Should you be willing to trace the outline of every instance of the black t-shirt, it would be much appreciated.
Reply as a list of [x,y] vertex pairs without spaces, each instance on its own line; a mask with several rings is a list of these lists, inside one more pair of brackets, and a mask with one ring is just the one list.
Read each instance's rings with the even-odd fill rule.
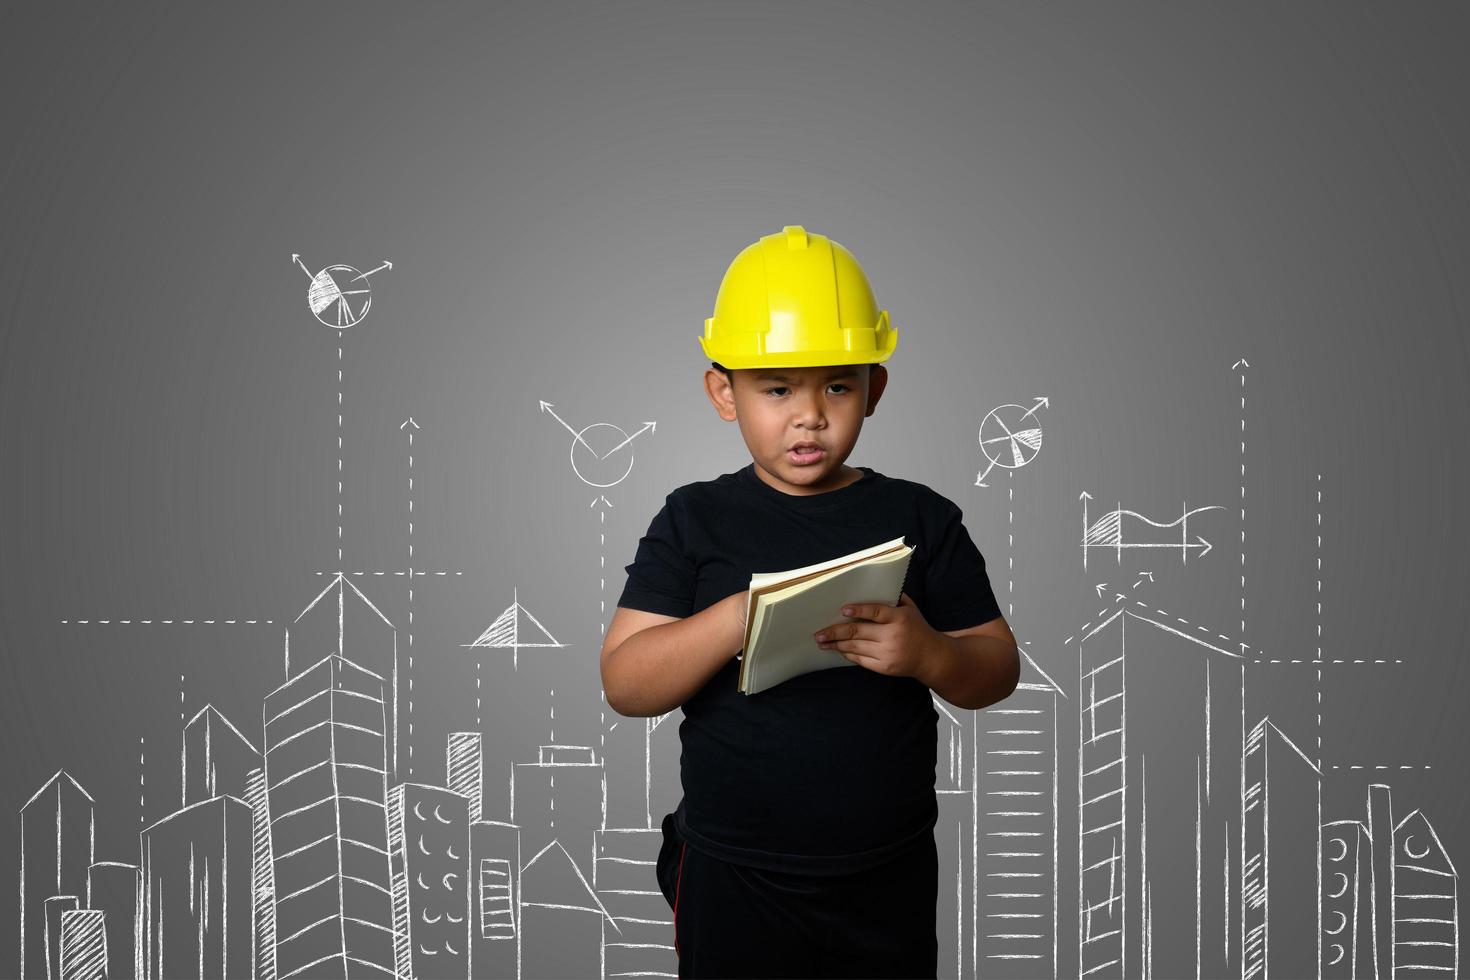
[[[929,839],[939,814],[934,789],[938,718],[929,689],[914,678],[888,676],[855,664],[803,674],[752,696],[738,692],[739,661],[733,656],[683,707],[680,765],[684,796],[675,813],[676,827],[690,845],[726,861],[780,871],[817,874],[847,873],[871,867]],[[927,486],[860,467],[862,478],[836,490],[810,495],[788,495],[759,479],[752,463],[733,473],[680,487],[668,495],[639,544],[618,606],[685,618],[749,586],[752,574],[808,566],[898,538],[915,547],[903,587],[933,629],[951,632],[988,622],[1001,615],[981,555],[964,527],[959,507]]]

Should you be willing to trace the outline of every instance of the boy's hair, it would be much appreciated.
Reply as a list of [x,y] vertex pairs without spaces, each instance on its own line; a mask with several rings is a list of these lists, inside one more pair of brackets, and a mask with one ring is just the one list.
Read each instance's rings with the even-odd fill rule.
[[[733,375],[729,369],[717,362],[711,362],[713,368],[725,374],[727,381],[733,384]],[[871,376],[876,365],[872,363],[868,363],[868,375]]]

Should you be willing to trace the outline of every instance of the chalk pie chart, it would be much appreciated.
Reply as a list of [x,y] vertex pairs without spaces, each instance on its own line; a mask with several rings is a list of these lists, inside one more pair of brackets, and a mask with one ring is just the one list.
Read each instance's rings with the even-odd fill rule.
[[366,276],[353,267],[345,265],[330,265],[314,275],[308,291],[308,302],[312,313],[323,324],[339,329],[346,329],[361,321],[366,316],[371,304],[371,287]]

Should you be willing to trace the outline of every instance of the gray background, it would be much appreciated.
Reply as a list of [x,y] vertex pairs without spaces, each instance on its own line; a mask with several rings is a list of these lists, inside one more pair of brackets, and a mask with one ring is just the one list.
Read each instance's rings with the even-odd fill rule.
[[[6,227],[0,254],[0,641],[9,682],[0,693],[9,812],[63,766],[98,800],[98,859],[134,858],[137,828],[178,808],[178,723],[210,702],[258,737],[260,696],[282,682],[282,630],[337,569],[336,347],[343,343],[343,563],[349,571],[408,567],[407,417],[415,418],[414,567],[463,573],[421,580],[413,601],[416,780],[441,781],[443,731],[474,727],[472,640],[517,596],[567,646],[519,655],[524,696],[483,709],[487,734],[599,746],[615,718],[599,700],[598,647],[638,539],[669,489],[743,466],[749,454],[703,398],[698,337],[726,264],[745,243],[795,222],[854,250],[900,333],[888,392],[848,461],[927,483],[961,505],[1008,621],[1038,664],[1076,684],[1076,632],[1147,568],[1142,599],[1281,658],[1401,658],[1402,664],[1324,668],[1319,727],[1311,666],[1253,668],[1246,700],[1324,764],[1323,818],[1361,817],[1368,783],[1391,782],[1398,812],[1422,808],[1455,860],[1469,838],[1463,738],[1466,442],[1470,139],[1464,5],[970,5],[540,4],[484,6],[9,7],[0,19],[0,174]],[[1117,503],[1166,522],[1187,506],[1223,505],[1191,522],[1216,548],[1186,565],[1154,553],[1080,555],[1081,492],[1094,514]],[[603,547],[592,490],[567,467],[570,435],[537,407],[542,398],[573,424],[658,425],[637,438],[634,472],[610,492]],[[979,423],[994,406],[1042,397],[1045,443],[1033,463],[976,487]],[[368,318],[342,335],[311,318],[294,252],[309,265],[379,266]],[[1063,829],[1060,972],[1076,971],[1075,897]],[[407,637],[404,580],[364,576],[361,585]],[[260,625],[79,625],[66,619],[271,619]],[[17,847],[0,846],[0,878],[14,881]],[[499,650],[479,668],[488,687],[505,667]],[[677,802],[677,784],[651,804],[654,822]],[[13,963],[15,931],[3,930],[0,963]],[[1139,679],[1129,696],[1168,698]]]

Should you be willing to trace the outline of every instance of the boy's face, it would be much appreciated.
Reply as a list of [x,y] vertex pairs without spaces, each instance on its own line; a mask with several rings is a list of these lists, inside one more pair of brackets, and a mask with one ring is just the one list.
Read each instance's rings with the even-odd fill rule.
[[802,495],[825,492],[852,483],[852,475],[843,464],[855,446],[864,418],[872,414],[886,385],[887,371],[884,365],[856,365],[797,368],[744,369],[731,371],[730,377],[712,367],[705,372],[706,392],[723,420],[736,421],[763,481],[789,494]]

